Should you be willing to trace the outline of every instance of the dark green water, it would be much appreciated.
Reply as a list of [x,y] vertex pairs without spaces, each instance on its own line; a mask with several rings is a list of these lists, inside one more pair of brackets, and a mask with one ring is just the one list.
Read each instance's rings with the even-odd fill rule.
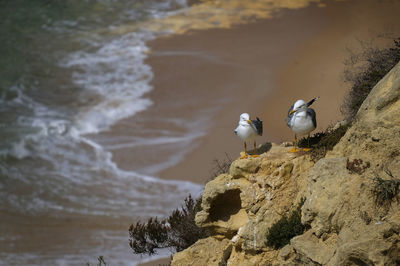
[[[127,142],[143,141],[132,136],[116,133],[111,137],[95,140],[88,136],[107,130],[118,121],[150,107],[153,102],[143,95],[153,89],[150,85],[152,74],[150,67],[144,63],[147,49],[146,42],[156,36],[152,33],[134,26],[155,17],[163,17],[168,12],[186,6],[178,1],[136,1],[26,0],[0,1],[0,149],[0,264],[10,265],[82,265],[89,260],[93,262],[102,254],[111,265],[135,265],[140,258],[132,255],[127,244],[127,227],[131,222],[150,215],[164,215],[190,192],[199,191],[200,187],[190,183],[161,181],[154,176],[149,176],[133,171],[122,171],[112,160],[112,155],[106,146]],[[115,28],[130,24],[133,30],[115,33]],[[154,195],[153,191],[161,187],[165,195]]]

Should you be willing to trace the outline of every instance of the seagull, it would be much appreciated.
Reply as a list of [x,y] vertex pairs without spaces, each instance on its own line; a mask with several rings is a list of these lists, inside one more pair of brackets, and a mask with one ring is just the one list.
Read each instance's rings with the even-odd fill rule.
[[[320,97],[316,97],[307,103],[303,100],[297,100],[294,105],[291,106],[288,112],[288,115],[286,119],[287,124],[295,134],[294,147],[290,152],[298,152],[299,150],[297,147],[297,135],[303,135],[308,134],[308,138],[310,133],[310,132],[314,130],[317,126],[316,115],[315,111],[311,108],[308,108]],[[311,149],[310,147],[302,149],[305,151],[310,151]]]
[[[256,116],[256,120],[250,120],[250,117],[248,113],[241,113],[239,121],[238,126],[234,131],[237,136],[244,141],[244,155],[240,159],[247,158],[247,152],[246,141],[249,141],[254,140],[254,151],[256,151],[256,140],[255,140],[257,136],[262,136],[263,130],[262,120],[261,120],[257,117]],[[251,156],[253,157],[257,157],[259,156],[255,154]]]

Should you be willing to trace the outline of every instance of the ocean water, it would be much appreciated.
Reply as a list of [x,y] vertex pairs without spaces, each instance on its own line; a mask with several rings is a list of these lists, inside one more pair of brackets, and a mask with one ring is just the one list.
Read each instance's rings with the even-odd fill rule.
[[[199,195],[204,187],[185,181],[161,180],[157,175],[160,171],[178,163],[193,147],[193,142],[207,133],[208,120],[216,110],[210,107],[193,114],[185,120],[173,115],[165,115],[163,120],[153,117],[155,123],[167,123],[165,129],[144,127],[141,123],[133,124],[129,122],[132,117],[140,119],[141,112],[155,107],[148,93],[154,90],[151,84],[154,74],[145,61],[150,51],[146,43],[162,35],[212,27],[228,27],[233,24],[271,16],[276,9],[306,7],[311,1],[236,1],[218,1],[210,5],[190,6],[186,0],[69,0],[14,0],[0,2],[0,51],[2,55],[0,61],[0,164],[0,265],[84,265],[87,261],[95,265],[97,256],[103,256],[109,265],[135,265],[150,258],[133,255],[128,246],[128,228],[130,224],[151,216],[164,216],[180,205],[188,194]],[[138,146],[144,150],[140,155],[132,156],[133,166],[128,169],[120,167],[114,159],[114,151]],[[179,112],[180,105],[171,102],[170,109]],[[167,250],[162,250],[160,256],[170,255]],[[162,154],[161,158],[154,158],[154,153]]]
[[[155,1],[101,0],[97,1],[44,1],[19,0],[0,2],[0,11],[2,18],[0,29],[2,58],[0,62],[0,137],[0,225],[0,265],[82,265],[87,262],[96,262],[96,257],[102,255],[110,265],[134,265],[137,261],[147,259],[131,255],[128,245],[128,230],[129,224],[150,216],[164,216],[190,193],[198,195],[203,187],[189,182],[175,181],[164,181],[157,178],[155,169],[163,169],[162,165],[144,165],[152,174],[130,170],[123,170],[113,161],[112,150],[119,146],[146,144],[150,146],[179,142],[185,137],[188,142],[204,133],[191,134],[189,129],[179,137],[172,132],[156,139],[116,135],[96,140],[96,134],[109,131],[117,122],[136,115],[152,106],[152,102],[146,94],[153,89],[150,83],[153,77],[152,69],[145,62],[148,50],[146,42],[155,38],[158,33],[138,26],[144,22],[165,17],[172,12],[188,7],[185,0]],[[131,30],[121,33],[114,31],[122,25],[131,25]],[[180,158],[164,158],[167,167]]]

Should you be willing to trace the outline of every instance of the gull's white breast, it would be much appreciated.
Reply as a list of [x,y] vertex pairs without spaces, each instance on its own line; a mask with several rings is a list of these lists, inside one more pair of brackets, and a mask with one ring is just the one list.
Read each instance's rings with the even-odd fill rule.
[[251,125],[247,123],[248,122],[242,123],[240,122],[237,128],[235,129],[235,133],[244,141],[252,140],[256,138],[257,134],[256,132]]
[[307,115],[306,111],[300,111],[295,113],[294,113],[290,121],[290,127],[294,133],[301,135],[306,134],[307,134],[314,130],[315,128],[311,117]]

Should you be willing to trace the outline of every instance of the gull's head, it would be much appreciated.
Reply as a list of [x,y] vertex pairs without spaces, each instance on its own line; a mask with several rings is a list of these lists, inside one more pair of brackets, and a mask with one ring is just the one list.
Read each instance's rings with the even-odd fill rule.
[[288,114],[291,115],[297,111],[302,109],[307,108],[307,105],[305,101],[300,99],[301,100],[297,100],[294,105],[293,108],[293,110]]
[[244,113],[240,115],[239,123],[243,122],[251,124],[250,115],[248,113]]
[[240,116],[240,121],[244,121],[247,122],[250,118],[249,114],[247,113],[242,113]]

